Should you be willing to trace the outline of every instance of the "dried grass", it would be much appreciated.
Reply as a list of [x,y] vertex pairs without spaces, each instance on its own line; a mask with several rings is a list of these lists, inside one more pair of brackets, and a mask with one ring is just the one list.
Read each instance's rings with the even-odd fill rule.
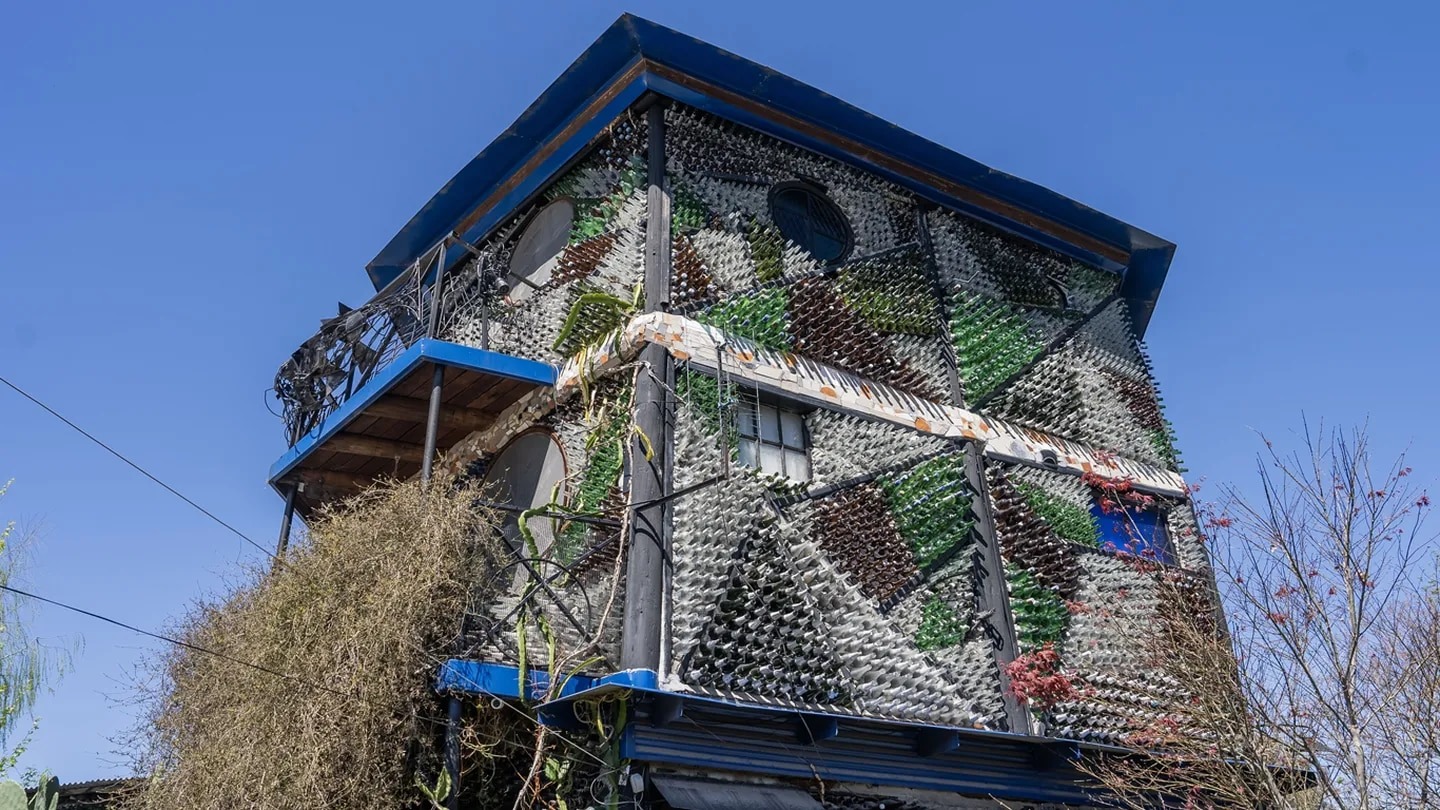
[[[455,645],[465,610],[479,597],[474,586],[488,582],[500,549],[492,517],[471,507],[473,492],[438,482],[426,489],[417,483],[385,484],[312,519],[308,535],[273,572],[258,572],[226,598],[198,605],[180,624],[178,637],[191,644],[295,677],[286,679],[187,648],[172,648],[156,662],[157,685],[149,694],[151,713],[139,734],[139,761],[151,778],[127,805],[133,808],[393,808],[415,805],[417,776],[433,780],[444,708],[431,689],[437,665]],[[480,718],[488,727],[467,729],[471,737],[496,739],[513,734],[504,718]]]

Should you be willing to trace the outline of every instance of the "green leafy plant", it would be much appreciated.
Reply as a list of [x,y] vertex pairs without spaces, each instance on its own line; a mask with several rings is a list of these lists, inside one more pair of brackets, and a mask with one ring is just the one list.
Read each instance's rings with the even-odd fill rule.
[[[570,511],[580,515],[599,516],[619,478],[624,464],[625,446],[631,423],[629,409],[631,392],[628,387],[616,391],[592,417],[594,425],[586,439],[587,460],[570,504]],[[570,521],[557,537],[556,556],[562,562],[570,562],[581,552],[588,534],[587,527],[578,521]]]
[[59,782],[54,776],[43,775],[33,794],[27,798],[27,790],[20,784],[12,780],[0,781],[0,810],[57,810],[59,801]]
[[433,810],[445,810],[445,802],[449,797],[451,790],[449,771],[442,769],[433,787],[417,779],[417,788],[430,804]]
[[[60,675],[69,662],[65,655],[43,647],[26,633],[23,613],[14,595],[0,593],[0,684],[0,772],[12,769],[28,745],[36,723],[31,722],[25,734],[11,746],[12,736],[28,715],[47,681]],[[11,521],[0,524],[0,584],[8,584],[22,558],[16,553],[19,547],[26,545],[30,539],[17,535],[17,523]],[[13,481],[0,484],[0,499],[6,494]]]
[[577,285],[574,300],[563,324],[552,346],[555,351],[570,355],[585,347],[597,344],[614,331],[622,327],[643,305],[643,288],[637,284],[631,299],[627,300],[610,293]]

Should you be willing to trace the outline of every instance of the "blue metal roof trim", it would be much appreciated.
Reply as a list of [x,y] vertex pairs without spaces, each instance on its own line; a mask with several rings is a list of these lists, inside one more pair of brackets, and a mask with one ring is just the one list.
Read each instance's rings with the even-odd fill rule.
[[[1135,315],[1141,333],[1173,255],[1173,244],[1041,186],[994,169],[905,130],[797,80],[696,39],[627,13],[606,30],[517,120],[438,192],[366,267],[377,290],[400,273],[414,258],[456,227],[479,201],[494,191],[543,146],[554,139],[590,103],[614,83],[639,58],[659,63],[844,137],[866,147],[975,190],[1133,254],[1126,284],[1127,296],[1148,309]],[[512,212],[550,175],[576,155],[615,111],[613,102],[594,118],[600,123],[577,132],[528,179],[524,188],[513,189],[482,220],[487,229]],[[625,89],[628,105],[645,88],[693,103],[698,95],[648,73]],[[1017,224],[1016,231],[1054,248],[1061,241]],[[734,107],[710,98],[708,107],[724,107],[726,117],[736,118]],[[928,195],[950,204],[948,196],[931,188]],[[972,205],[955,205],[971,214],[976,212]],[[474,234],[483,230],[478,227],[467,230],[467,241]],[[1064,252],[1076,256],[1076,247],[1066,246]],[[1114,263],[1101,260],[1094,263],[1113,268]],[[1129,278],[1138,269],[1143,278]]]
[[[536,170],[525,178],[513,189],[498,201],[490,211],[462,234],[462,238],[471,243],[480,241],[496,226],[509,217],[552,176],[556,174],[581,153],[586,145],[616,118],[633,104],[647,90],[642,76],[625,87],[590,120],[537,166]],[[462,255],[460,261],[468,260],[468,256]]]
[[525,381],[540,385],[554,386],[559,370],[553,365],[440,340],[422,338],[386,366],[327,417],[322,423],[283,454],[271,467],[268,481],[277,488],[280,479],[407,375],[426,362]]
[[915,191],[951,209],[962,212],[1026,239],[1093,265],[1122,273],[1126,268],[1115,261],[1072,245],[1058,238],[999,216],[994,213],[898,174],[881,166],[861,160],[845,152],[794,130],[780,126],[769,120],[659,77],[649,76],[646,82],[651,89],[688,105],[717,115],[809,150],[853,164],[860,163],[869,171],[901,187]]
[[[561,687],[560,696],[535,708],[542,723],[562,728],[576,727],[575,702],[624,691],[642,699],[640,714],[622,736],[622,756],[634,759],[774,775],[887,785],[983,795],[990,794],[1026,801],[1084,802],[1092,798],[1077,782],[1077,773],[1067,764],[1078,755],[1079,744],[1070,741],[979,729],[938,726],[735,701],[660,688],[657,673],[647,670],[628,670],[600,677],[574,675]],[[444,664],[437,678],[437,691],[520,699],[520,669],[508,664],[454,659]],[[526,677],[525,700],[539,701],[550,684],[545,671],[531,670]],[[928,754],[919,751],[925,739],[942,739]]]
[[525,161],[552,138],[639,56],[630,15],[623,15],[588,48],[507,128],[436,193],[366,267],[377,291],[406,268],[416,258],[457,225],[480,199],[506,180]]
[[911,788],[1024,801],[1090,804],[1095,797],[1081,786],[1082,777],[1071,765],[1074,746],[1064,741],[1031,738],[961,738],[953,748],[926,756],[917,752],[914,729],[842,722],[834,736],[807,744],[796,739],[793,720],[780,714],[762,715],[752,710],[709,706],[685,715],[684,720],[660,726],[640,720],[628,726],[621,738],[621,756],[629,759],[775,776]]

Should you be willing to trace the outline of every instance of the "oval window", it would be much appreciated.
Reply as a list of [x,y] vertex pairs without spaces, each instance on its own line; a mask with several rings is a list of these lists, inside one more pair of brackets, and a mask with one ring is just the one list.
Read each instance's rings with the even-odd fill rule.
[[[539,430],[531,430],[514,439],[502,449],[488,467],[482,486],[486,498],[507,506],[501,513],[501,533],[514,551],[522,556],[531,555],[518,526],[521,511],[546,505],[568,474],[563,450],[552,434]],[[538,553],[542,556],[554,540],[554,521],[549,518],[532,518],[527,524]]]
[[559,199],[547,205],[534,215],[523,231],[512,253],[508,267],[511,301],[522,301],[548,282],[568,243],[575,211],[574,203],[568,199]]
[[800,182],[780,183],[772,189],[770,196],[771,216],[782,236],[808,252],[817,260],[827,263],[839,261],[850,251],[852,244],[852,232],[845,215],[835,203],[813,186]]

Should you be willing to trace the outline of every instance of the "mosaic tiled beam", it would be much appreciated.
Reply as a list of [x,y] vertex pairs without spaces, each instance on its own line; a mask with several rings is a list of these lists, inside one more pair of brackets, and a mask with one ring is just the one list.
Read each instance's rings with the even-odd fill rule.
[[642,342],[664,345],[674,357],[738,383],[762,387],[789,397],[874,418],[939,436],[985,442],[985,454],[991,458],[1077,474],[1092,472],[1106,477],[1130,479],[1137,488],[1179,498],[1188,494],[1184,480],[1175,472],[1116,456],[1064,439],[981,415],[959,407],[933,402],[790,353],[773,351],[686,318],[666,313],[649,313],[632,319],[625,329],[594,350],[570,361],[561,371],[559,386],[573,385],[634,358]]

